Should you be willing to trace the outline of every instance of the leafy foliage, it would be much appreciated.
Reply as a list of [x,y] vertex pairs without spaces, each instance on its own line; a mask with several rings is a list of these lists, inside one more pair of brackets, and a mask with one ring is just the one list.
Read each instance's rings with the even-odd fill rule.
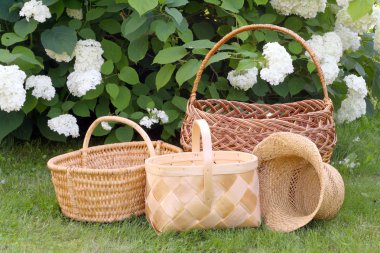
[[[64,137],[57,135],[46,126],[46,120],[67,112],[78,117],[82,132],[93,118],[114,113],[138,121],[147,113],[146,109],[155,107],[165,111],[169,116],[169,122],[152,130],[154,136],[169,139],[177,135],[182,121],[193,80],[206,53],[220,38],[237,27],[253,23],[271,23],[294,30],[307,40],[313,34],[320,34],[334,30],[335,15],[332,10],[336,1],[330,1],[329,7],[315,18],[306,20],[297,16],[283,16],[275,12],[267,0],[204,0],[143,0],[94,0],[90,1],[70,0],[61,1],[43,0],[54,16],[42,24],[38,24],[32,18],[29,22],[18,16],[23,1],[1,0],[0,5],[1,40],[0,61],[3,65],[17,64],[28,76],[42,74],[50,76],[57,91],[56,97],[50,101],[34,98],[28,90],[27,99],[22,111],[8,115],[0,111],[0,140],[8,135],[27,140],[35,133],[55,141],[65,141]],[[289,37],[270,31],[256,31],[239,34],[212,57],[202,77],[198,97],[219,98],[271,103],[292,101],[313,97],[321,97],[321,89],[315,68],[305,55],[303,47]],[[276,41],[284,45],[292,55],[296,72],[275,88],[261,80],[250,90],[243,92],[232,88],[225,79],[230,68],[242,70],[256,65],[265,43]],[[103,82],[80,99],[71,95],[66,86],[67,75],[73,70],[73,62],[57,62],[46,55],[45,49],[72,55],[77,40],[90,38],[101,42],[105,61],[101,69]],[[373,50],[372,35],[364,35],[361,49],[355,52],[346,52],[342,59],[340,76],[328,89],[337,109],[348,92],[342,87],[344,74],[352,73],[362,75],[370,86],[373,103],[380,97],[380,83],[377,77],[380,67],[378,56]],[[128,129],[115,127],[111,132],[97,129],[96,136],[107,136],[106,142],[130,140],[133,134]],[[371,8],[354,8],[360,1],[353,1],[349,9],[350,14],[355,20],[366,14]],[[83,20],[68,17],[66,8],[83,10]],[[365,6],[374,4],[372,0],[367,0]]]

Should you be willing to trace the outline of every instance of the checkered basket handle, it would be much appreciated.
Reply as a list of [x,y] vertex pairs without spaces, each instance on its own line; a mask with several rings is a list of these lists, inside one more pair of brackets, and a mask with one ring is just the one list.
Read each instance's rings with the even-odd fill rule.
[[203,169],[204,173],[204,183],[205,203],[209,206],[211,206],[213,198],[212,179],[213,171],[213,154],[212,149],[211,134],[210,129],[206,121],[202,119],[198,120],[195,120],[192,129],[192,152],[200,152],[200,140],[202,140],[202,145],[204,165]]
[[323,72],[320,63],[317,58],[315,54],[308,44],[304,39],[294,32],[286,28],[274,25],[268,24],[252,24],[250,25],[246,25],[232,31],[226,35],[217,43],[214,46],[207,54],[202,62],[201,66],[196,75],[192,91],[190,96],[189,103],[192,104],[196,99],[196,94],[201,77],[204,70],[208,62],[212,56],[216,53],[219,48],[236,35],[243,32],[254,30],[272,30],[280,32],[291,36],[304,47],[309,54],[312,60],[316,67],[321,83],[323,90],[325,103],[331,103],[328,94],[327,86],[326,85]]

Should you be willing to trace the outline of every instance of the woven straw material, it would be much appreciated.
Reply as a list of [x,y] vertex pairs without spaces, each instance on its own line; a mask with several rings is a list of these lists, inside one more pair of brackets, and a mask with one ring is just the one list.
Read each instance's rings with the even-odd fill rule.
[[338,172],[331,166],[322,162],[322,159],[315,144],[305,137],[291,133],[274,133],[257,145],[253,152],[259,159],[259,168],[260,192],[261,206],[264,219],[267,226],[274,230],[288,232],[295,230],[309,223],[313,218],[318,219],[330,219],[336,216],[342,205],[344,197],[344,186],[342,178]]
[[[250,25],[241,27],[231,32],[222,38],[209,52],[203,61],[195,79],[193,89],[187,107],[186,116],[181,131],[181,143],[185,151],[191,150],[191,128],[194,120],[199,119],[205,119],[209,125],[211,129],[214,150],[231,150],[247,152],[251,152],[255,146],[272,133],[279,132],[293,132],[307,137],[317,145],[324,162],[329,162],[336,142],[335,124],[333,118],[333,106],[331,101],[328,96],[327,88],[321,67],[314,53],[305,40],[295,33],[285,28],[278,26],[261,24],[259,25]],[[223,100],[223,99],[196,100],[196,94],[202,74],[209,60],[222,45],[236,35],[242,32],[260,29],[275,30],[289,35],[301,44],[306,50],[310,54],[311,58],[316,66],[323,90],[324,96],[324,100],[307,100],[284,104],[275,104],[275,105],[247,103]]]
[[[211,141],[208,148],[203,145],[203,152],[196,152],[200,149],[194,148],[195,152],[158,156],[146,160],[147,183],[146,194],[146,216],[154,228],[158,233],[169,231],[182,231],[196,229],[235,227],[256,227],[260,225],[261,219],[259,199],[259,186],[257,170],[257,158],[251,154],[233,151],[223,151],[211,152]],[[203,129],[207,124],[203,121],[202,132],[207,134],[207,128]],[[204,144],[208,142],[202,133]],[[196,126],[193,131],[198,131]],[[210,158],[211,164],[207,163]]]
[[[145,205],[144,201],[145,181],[145,159],[153,155],[167,154],[181,152],[180,148],[165,143],[161,141],[151,142],[144,131],[135,123],[124,118],[108,116],[97,119],[90,127],[86,135],[83,149],[58,156],[49,160],[48,165],[51,172],[53,182],[58,202],[64,215],[73,219],[81,221],[104,222],[111,222],[125,219],[133,215],[139,215],[144,213]],[[142,135],[145,141],[105,145],[88,148],[89,139],[96,126],[103,121],[111,121],[124,123],[133,127]]]

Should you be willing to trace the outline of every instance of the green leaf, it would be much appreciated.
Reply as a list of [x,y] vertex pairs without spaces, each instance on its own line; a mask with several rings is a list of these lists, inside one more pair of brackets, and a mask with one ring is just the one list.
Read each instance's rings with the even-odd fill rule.
[[128,2],[131,7],[137,11],[140,15],[140,16],[153,9],[158,5],[158,0],[129,0]]
[[253,91],[257,96],[262,97],[266,95],[266,93],[270,91],[270,89],[268,85],[268,84],[261,80],[257,80],[259,81],[253,86]]
[[165,7],[165,12],[171,16],[179,26],[183,21],[184,19],[182,14],[179,10],[175,8],[171,8]]
[[25,19],[21,19],[14,24],[14,30],[16,34],[23,38],[27,35],[33,32],[34,32],[37,27],[37,21],[33,20],[30,20],[29,22]]
[[137,30],[142,26],[144,25],[144,24],[147,20],[146,16],[140,16],[135,12],[133,12],[125,21],[124,19],[121,29],[121,31],[124,37],[131,34]]
[[230,53],[226,52],[222,52],[218,53],[212,56],[208,62],[206,66],[207,66],[214,63],[227,59],[231,58],[230,57]]
[[296,41],[293,41],[289,43],[288,48],[291,53],[296,54],[300,54],[302,53],[304,48]]
[[132,68],[128,66],[126,66],[121,69],[119,74],[118,75],[119,79],[129,84],[134,85],[140,82],[139,79],[138,75],[135,69]]
[[96,9],[92,9],[87,12],[86,16],[86,20],[87,22],[90,21],[100,18],[105,12],[106,9],[104,8],[94,8]]
[[316,68],[315,64],[311,61],[309,61],[307,65],[307,68],[309,72],[310,73],[314,72],[316,69]]
[[141,38],[131,41],[128,47],[128,56],[132,61],[137,63],[138,62],[144,58],[148,50],[149,45],[149,41],[147,36],[142,36]]
[[115,132],[116,138],[121,142],[128,142],[132,140],[134,133],[134,129],[128,126],[122,126],[124,127],[119,127]]
[[284,24],[285,27],[292,30],[293,31],[297,32],[302,28],[304,24],[301,18],[294,16],[290,16],[292,17],[287,18]]
[[257,5],[266,5],[268,2],[268,0],[254,0]]
[[95,89],[88,91],[82,98],[86,100],[90,100],[94,99],[98,97],[102,94],[103,94],[104,88],[104,84],[100,84],[98,85],[97,85]]
[[206,49],[212,48],[215,44],[216,43],[212,42],[209,40],[203,39],[205,40],[197,40],[186,43],[183,45],[185,48],[194,49],[201,49],[208,48]]
[[158,91],[168,83],[175,69],[175,66],[171,64],[167,64],[162,67],[161,68],[158,72],[156,76],[156,83],[157,91]]
[[15,130],[21,125],[23,121],[25,116],[23,112],[12,112],[8,113],[3,111],[0,111],[0,120],[1,124],[0,131],[0,142],[9,134]]
[[68,22],[68,26],[73,29],[76,30],[80,29],[82,25],[82,22],[81,21],[76,19],[73,19]]
[[159,52],[156,56],[153,61],[153,63],[164,64],[172,63],[177,61],[181,59],[186,55],[187,55],[187,52],[185,48],[181,46],[176,46],[172,47],[166,48],[160,51]]
[[188,100],[182,97],[176,96],[175,95],[172,99],[172,104],[182,111],[182,112],[186,112],[186,109]]
[[119,110],[121,111],[128,107],[129,104],[131,99],[131,94],[130,90],[126,87],[124,86],[120,86],[119,89],[119,93],[116,99],[111,98],[111,100],[112,104]]
[[192,29],[196,37],[201,40],[206,39],[211,40],[215,35],[215,28],[208,22],[199,22],[193,24]]
[[222,4],[221,7],[226,10],[236,13],[238,13],[241,8],[242,8],[244,4],[244,0],[222,0]]
[[88,117],[90,116],[90,112],[87,104],[81,101],[77,103],[76,103],[73,108],[72,108],[75,115],[82,117]]
[[259,23],[264,24],[271,24],[275,22],[277,18],[277,15],[275,14],[265,14],[260,16]]
[[78,34],[79,36],[84,39],[92,39],[96,40],[96,35],[94,31],[92,29],[88,28],[84,28],[82,29],[78,32]]
[[101,73],[105,75],[109,75],[113,72],[114,68],[114,66],[112,60],[108,60],[104,62],[101,67]]
[[26,114],[27,114],[33,110],[36,106],[38,102],[38,99],[33,96],[32,96],[30,92],[28,92],[26,98],[26,100],[22,108],[22,111]]
[[75,104],[75,102],[71,101],[64,101],[66,102],[62,103],[61,108],[63,111],[64,112],[66,113],[67,112],[71,109],[72,109]]
[[50,29],[48,29],[41,33],[41,42],[43,46],[45,49],[49,49],[59,54],[63,53],[67,52],[66,53],[70,55],[72,54],[74,50],[76,45],[77,39],[76,33],[74,29],[64,26],[57,26]]
[[303,90],[305,86],[305,81],[301,78],[293,77],[295,78],[291,78],[288,83],[288,88],[291,95],[293,96],[297,94]]
[[100,28],[110,34],[116,34],[121,32],[121,26],[119,22],[117,20],[113,19],[105,19],[100,21],[99,26]]
[[188,80],[195,76],[200,67],[201,62],[199,60],[193,59],[191,59],[188,61],[180,67],[176,74],[176,80],[180,87],[183,83]]
[[375,3],[375,0],[354,0],[349,3],[349,4],[347,11],[350,15],[353,21],[357,21],[361,18],[367,14],[371,13],[372,8],[374,3]]
[[253,59],[243,59],[241,60],[240,60],[236,69],[236,71],[240,71],[252,68],[257,67],[257,62]]
[[287,83],[281,83],[283,84],[272,86],[272,87],[275,92],[282,97],[286,97],[288,95],[289,91],[289,89]]
[[158,20],[156,23],[155,28],[155,32],[159,40],[166,42],[170,35],[174,33],[176,29],[175,23],[171,22],[168,23],[162,20]]
[[152,108],[156,107],[155,106],[155,103],[150,96],[148,96],[142,95],[138,97],[137,102],[138,106],[143,109]]
[[1,38],[1,44],[7,47],[19,42],[26,40],[26,37],[21,37],[15,33],[4,33]]
[[118,85],[113,83],[110,83],[106,85],[106,90],[108,94],[109,94],[111,98],[116,99],[118,97],[119,93],[120,90]]
[[103,39],[101,42],[102,49],[104,50],[104,54],[103,54],[106,59],[111,60],[115,63],[118,63],[120,60],[122,55],[122,51],[120,46],[114,42],[110,40]]

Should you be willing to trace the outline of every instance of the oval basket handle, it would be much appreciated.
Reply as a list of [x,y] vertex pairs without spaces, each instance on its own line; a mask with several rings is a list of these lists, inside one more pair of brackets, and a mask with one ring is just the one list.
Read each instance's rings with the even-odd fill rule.
[[201,66],[196,75],[192,91],[190,97],[190,105],[196,100],[196,94],[201,77],[204,70],[209,60],[216,52],[219,48],[236,35],[243,32],[254,30],[274,30],[291,36],[304,47],[309,54],[311,58],[317,69],[323,90],[325,102],[329,101],[328,90],[325,81],[323,72],[320,64],[313,51],[304,39],[294,32],[286,28],[274,25],[268,24],[253,24],[249,25],[246,25],[232,31],[226,35],[217,43],[213,47],[207,54],[202,62]]
[[213,154],[212,149],[211,134],[210,129],[207,123],[203,118],[199,120],[195,120],[193,124],[192,131],[192,152],[200,152],[200,141],[202,138],[202,145],[204,165],[204,187],[205,203],[210,207],[212,203],[213,199],[212,177],[213,173],[212,171],[213,167]]
[[155,150],[152,142],[146,132],[136,123],[128,119],[116,116],[104,116],[97,119],[92,123],[87,131],[83,144],[82,151],[82,155],[85,156],[87,152],[86,151],[88,148],[90,139],[95,128],[102,122],[115,122],[122,123],[131,127],[135,130],[140,134],[147,145],[149,151],[150,157],[156,156],[155,155]]

